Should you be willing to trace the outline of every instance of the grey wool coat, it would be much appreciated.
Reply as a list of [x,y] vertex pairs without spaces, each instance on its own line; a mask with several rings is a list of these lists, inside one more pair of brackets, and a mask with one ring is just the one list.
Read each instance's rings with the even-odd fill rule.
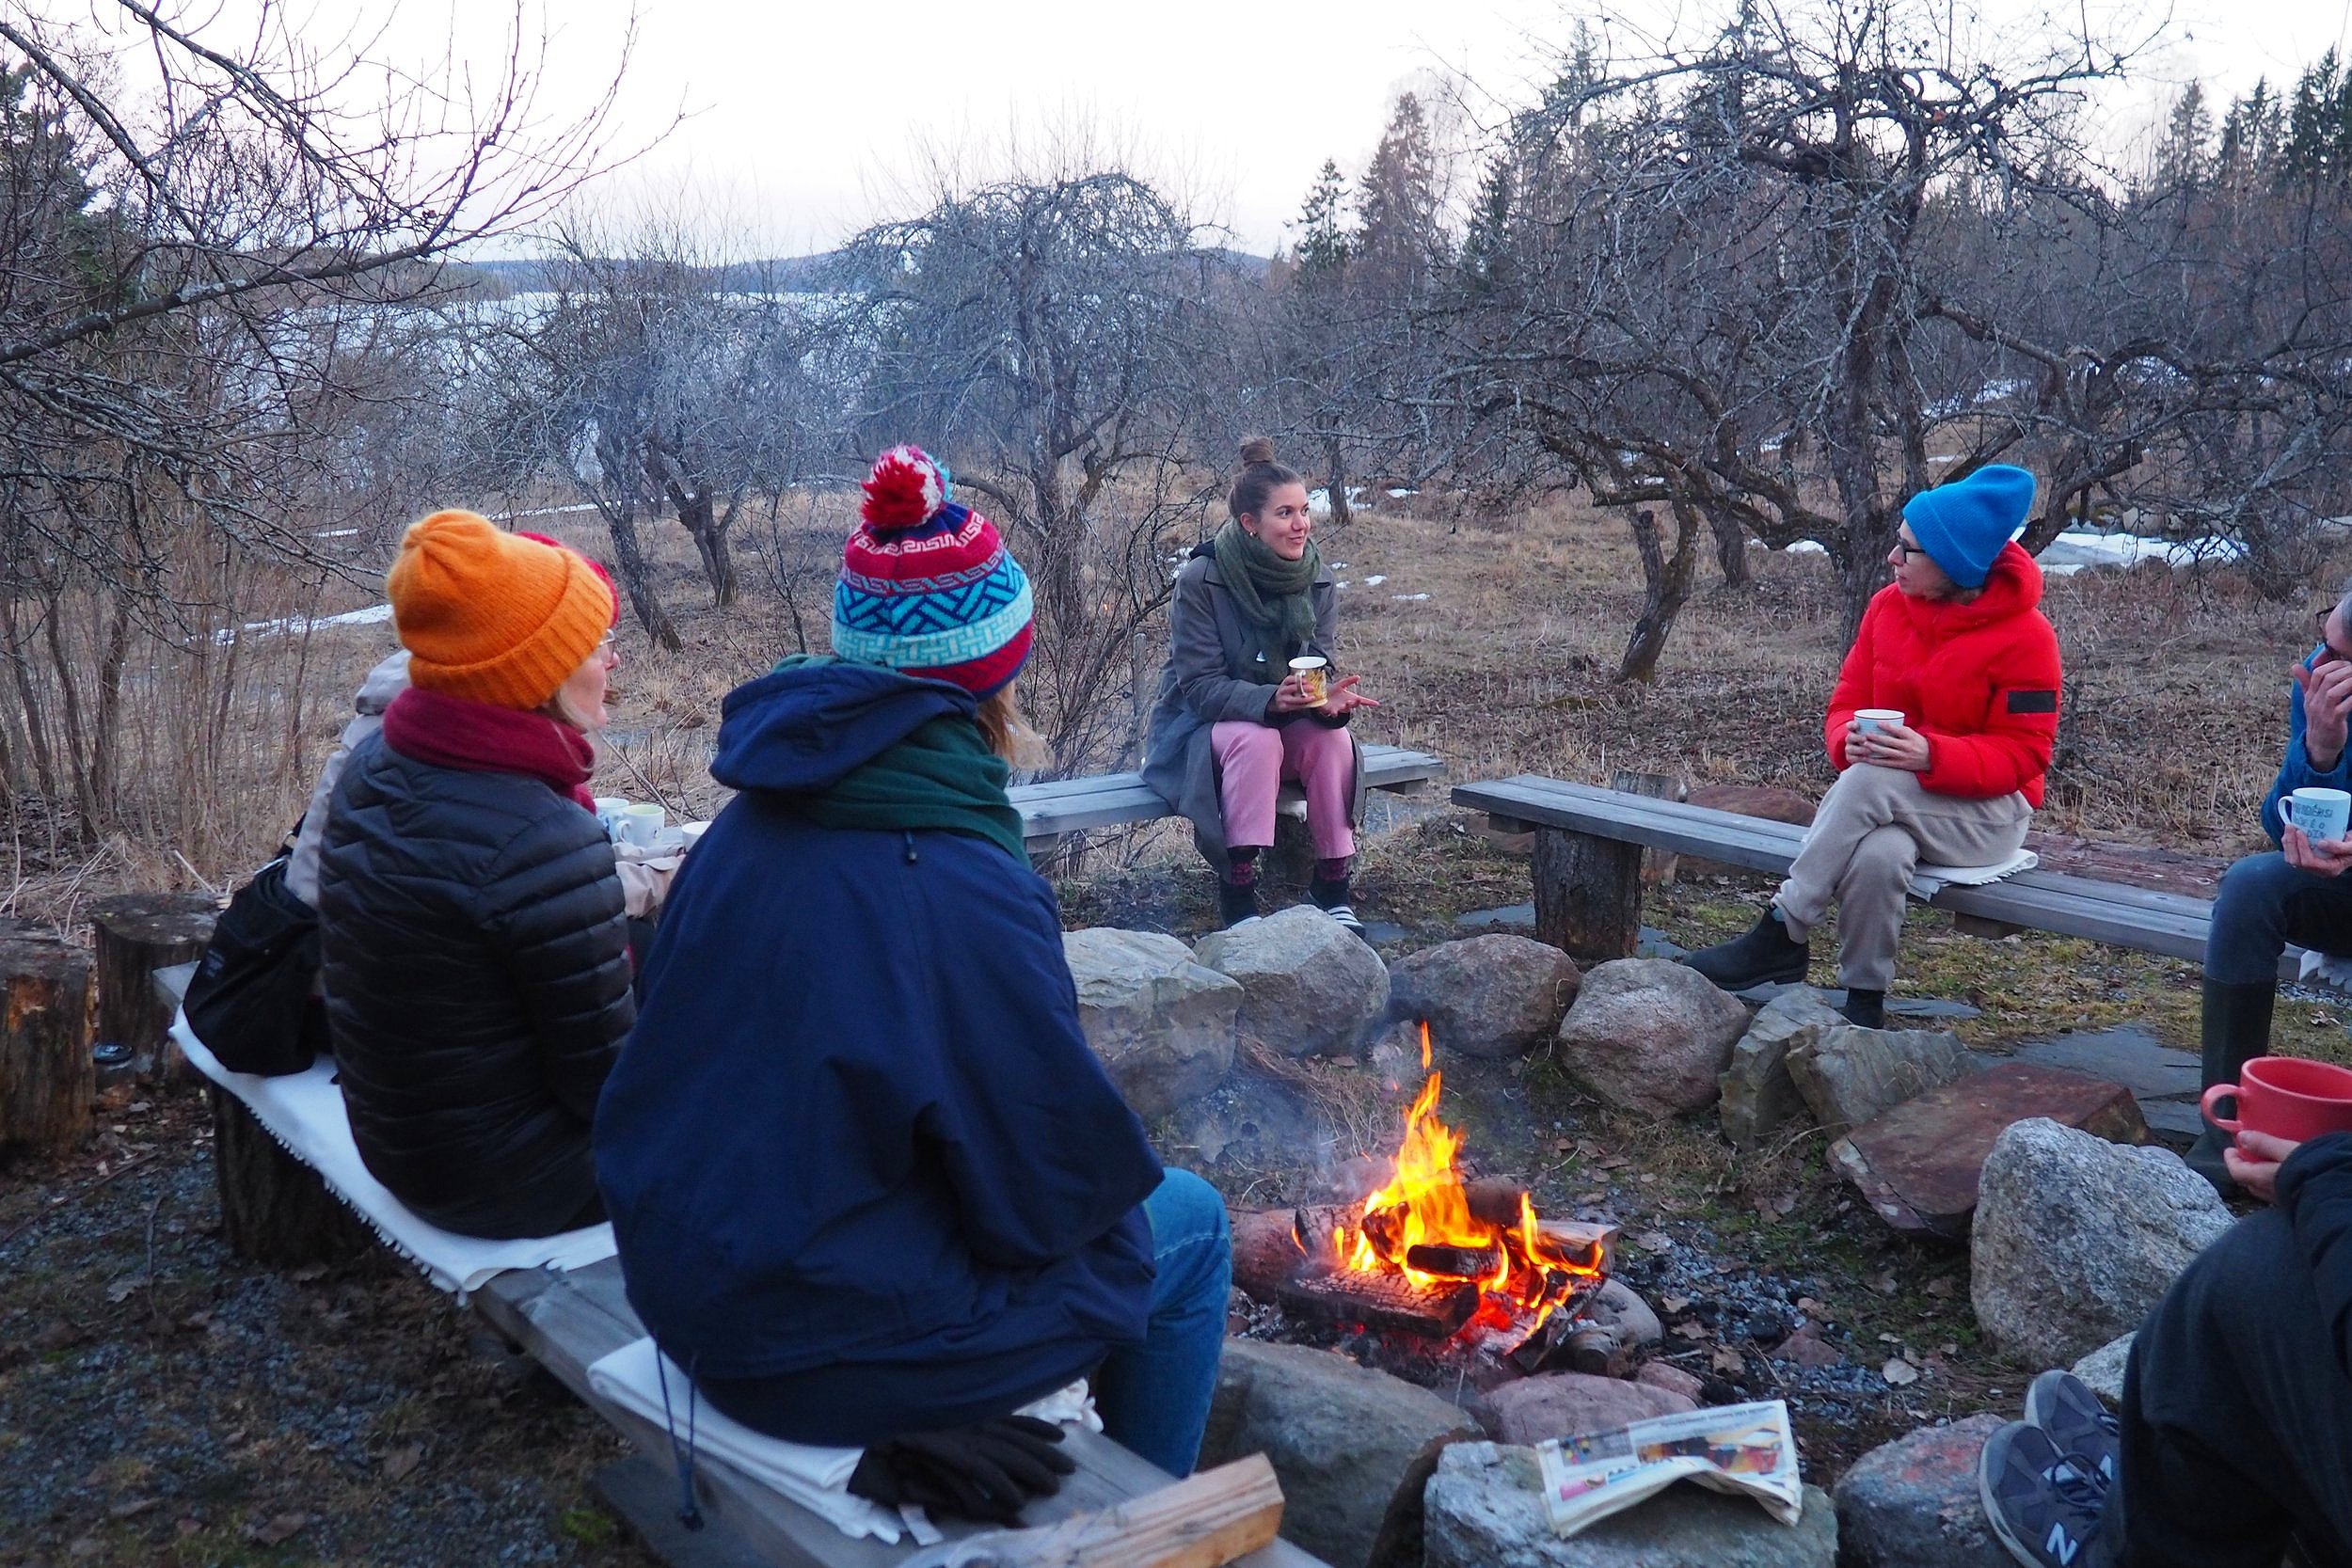
[[[1214,867],[1226,864],[1221,800],[1210,728],[1226,720],[1265,722],[1267,708],[1287,671],[1256,665],[1237,610],[1207,543],[1197,546],[1176,578],[1169,613],[1170,645],[1148,730],[1142,777],[1150,786],[1194,825],[1196,843]],[[1327,567],[1315,577],[1311,591],[1317,630],[1308,652],[1333,659],[1337,584]],[[1350,819],[1360,824],[1366,792],[1360,746],[1357,747]],[[1289,722],[1323,722],[1302,713]]]

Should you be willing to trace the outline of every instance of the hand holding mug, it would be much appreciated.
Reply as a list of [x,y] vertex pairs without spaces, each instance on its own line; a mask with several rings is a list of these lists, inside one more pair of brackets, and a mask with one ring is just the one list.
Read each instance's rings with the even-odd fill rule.
[[2281,837],[2283,854],[2289,864],[2318,876],[2333,878],[2352,869],[2352,841],[2342,839],[2314,841],[2290,822],[2283,827]]
[[2276,1180],[2280,1167],[2300,1144],[2270,1133],[2241,1130],[2235,1135],[2233,1144],[2224,1150],[2224,1164],[2240,1187],[2267,1204],[2276,1201]]
[[1931,766],[1931,748],[1927,736],[1900,722],[1879,721],[1865,729],[1858,721],[1849,734],[1847,747],[1849,761],[1921,773]]
[[1307,710],[1316,707],[1318,704],[1311,695],[1300,674],[1293,673],[1286,675],[1277,688],[1276,693],[1269,705],[1268,713],[1284,713]]

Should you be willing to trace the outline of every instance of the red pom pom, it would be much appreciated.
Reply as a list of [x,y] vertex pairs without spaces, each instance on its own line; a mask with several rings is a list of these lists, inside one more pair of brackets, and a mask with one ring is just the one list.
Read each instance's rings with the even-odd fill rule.
[[939,507],[944,498],[936,468],[919,450],[902,446],[891,449],[879,458],[863,488],[866,496],[861,514],[867,526],[885,531],[913,529],[924,523]]

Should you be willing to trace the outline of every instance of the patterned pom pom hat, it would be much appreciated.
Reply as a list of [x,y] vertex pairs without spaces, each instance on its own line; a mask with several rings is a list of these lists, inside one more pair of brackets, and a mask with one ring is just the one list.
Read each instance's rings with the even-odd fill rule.
[[960,685],[984,700],[1009,683],[1025,662],[1032,642],[1033,595],[1026,577],[986,517],[952,501],[949,470],[916,446],[899,444],[880,454],[866,483],[861,523],[847,541],[834,603],[831,643],[837,657]]

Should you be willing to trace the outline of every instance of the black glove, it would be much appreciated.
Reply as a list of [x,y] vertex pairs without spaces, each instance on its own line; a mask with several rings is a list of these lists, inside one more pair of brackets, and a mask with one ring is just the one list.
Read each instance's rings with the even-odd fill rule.
[[1057,1424],[1015,1414],[940,1431],[904,1434],[867,1447],[846,1486],[850,1493],[888,1507],[914,1504],[933,1513],[1008,1526],[1017,1525],[1019,1513],[1029,1499],[1057,1493],[1061,1477],[1074,1472],[1075,1463],[1058,1449],[1064,1433]]

